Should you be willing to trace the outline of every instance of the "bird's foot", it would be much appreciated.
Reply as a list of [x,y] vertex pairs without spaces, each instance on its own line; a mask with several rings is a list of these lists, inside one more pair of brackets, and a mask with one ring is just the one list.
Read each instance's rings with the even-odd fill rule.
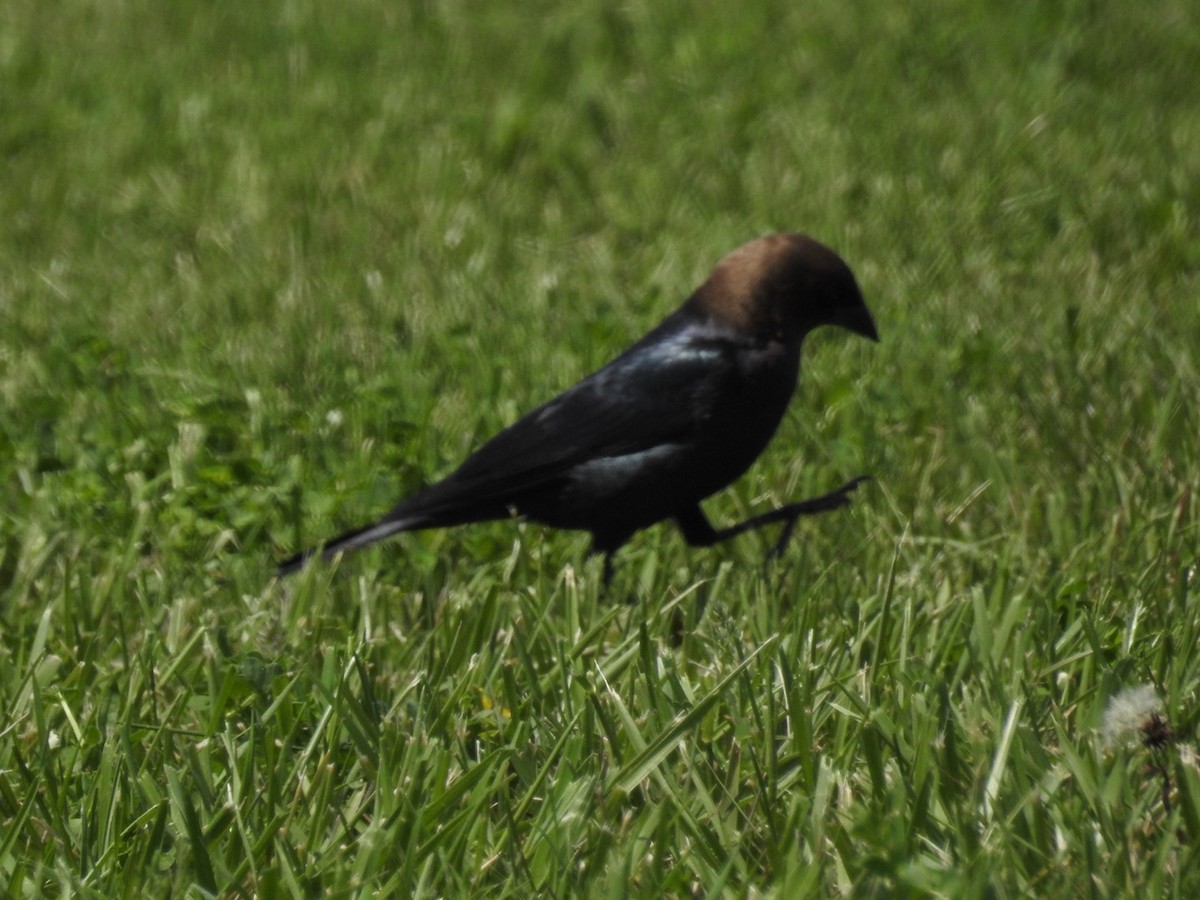
[[772,516],[784,522],[783,530],[779,538],[767,555],[768,561],[778,558],[788,544],[800,517],[830,511],[846,506],[851,503],[850,494],[863,482],[872,480],[871,476],[860,476],[848,482],[834,491],[818,497],[786,505],[772,512]]

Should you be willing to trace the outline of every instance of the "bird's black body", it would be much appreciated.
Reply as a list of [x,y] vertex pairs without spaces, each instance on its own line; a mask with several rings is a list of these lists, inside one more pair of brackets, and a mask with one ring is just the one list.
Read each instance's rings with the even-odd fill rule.
[[773,235],[731,253],[683,306],[616,359],[493,437],[448,476],[403,500],[382,520],[283,562],[280,574],[294,571],[316,552],[327,558],[403,531],[466,524],[518,515],[555,527],[589,531],[596,551],[609,556],[638,530],[674,517],[689,543],[707,545],[769,521],[794,521],[798,515],[844,505],[856,481],[825,497],[787,507],[718,533],[700,511],[699,502],[737,479],[762,452],[779,425],[797,381],[802,338],[818,324],[838,324],[876,340],[875,329],[849,268],[830,250],[801,235]]

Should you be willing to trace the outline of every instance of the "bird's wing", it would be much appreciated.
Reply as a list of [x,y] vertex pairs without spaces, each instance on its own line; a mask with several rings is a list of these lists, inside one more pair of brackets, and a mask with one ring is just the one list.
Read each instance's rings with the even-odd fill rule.
[[[577,465],[595,459],[627,455],[668,444],[688,442],[703,427],[708,416],[739,383],[735,344],[728,335],[673,320],[673,316],[611,363],[521,419],[485,443],[451,475],[411,498],[423,512],[456,506],[468,498],[474,503],[510,503],[525,491],[547,484]],[[395,512],[412,509],[405,502]]]

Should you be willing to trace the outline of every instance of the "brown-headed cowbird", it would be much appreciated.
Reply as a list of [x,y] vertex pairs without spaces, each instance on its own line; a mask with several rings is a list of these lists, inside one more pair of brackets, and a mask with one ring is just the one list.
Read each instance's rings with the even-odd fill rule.
[[701,500],[732,483],[759,456],[778,427],[797,382],[802,340],[821,325],[838,325],[876,341],[876,329],[851,270],[832,250],[802,234],[774,234],[752,241],[729,254],[681,307],[616,359],[487,441],[450,475],[404,499],[382,519],[291,557],[279,566],[280,576],[295,571],[318,552],[326,560],[401,532],[522,516],[551,526],[591,532],[591,553],[605,553],[604,580],[611,576],[611,556],[639,529],[673,518],[689,545],[707,546],[772,522],[786,523],[775,553],[785,544],[799,516],[846,506],[859,478],[825,496],[790,504],[725,529],[714,529],[699,506]]

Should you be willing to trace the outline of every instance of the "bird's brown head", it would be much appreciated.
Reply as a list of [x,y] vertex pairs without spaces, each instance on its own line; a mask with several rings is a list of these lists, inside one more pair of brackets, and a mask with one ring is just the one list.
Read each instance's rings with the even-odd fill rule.
[[877,342],[876,328],[851,270],[836,253],[808,236],[792,233],[768,235],[739,247],[721,260],[705,283],[688,299],[687,306],[697,313],[722,324],[769,339],[799,342],[812,329],[826,324],[839,325]]

